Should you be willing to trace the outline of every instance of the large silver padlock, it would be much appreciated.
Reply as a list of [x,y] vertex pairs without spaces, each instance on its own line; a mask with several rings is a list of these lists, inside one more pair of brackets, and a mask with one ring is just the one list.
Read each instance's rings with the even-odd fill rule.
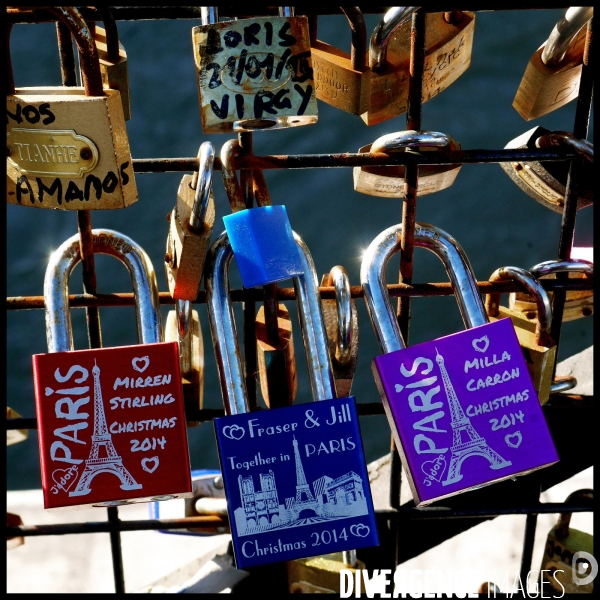
[[315,123],[317,119],[317,102],[314,86],[307,18],[293,16],[293,7],[280,7],[279,17],[260,17],[219,22],[217,7],[201,7],[203,24],[192,29],[195,62],[196,66],[203,133],[221,133],[285,128]]
[[[433,151],[437,149],[450,150],[460,150],[460,144],[450,137],[440,132],[408,130],[396,133],[384,135],[371,144],[360,148],[358,153],[384,153]],[[353,172],[355,191],[374,196],[400,198],[404,196],[405,165],[396,166],[370,166],[354,167]],[[419,169],[418,190],[419,196],[434,193],[452,186],[462,164],[450,164],[448,165],[421,165]]]

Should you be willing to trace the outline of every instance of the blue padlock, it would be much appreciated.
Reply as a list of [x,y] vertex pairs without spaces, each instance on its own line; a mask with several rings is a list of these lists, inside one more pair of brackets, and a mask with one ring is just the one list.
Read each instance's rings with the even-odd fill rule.
[[242,191],[235,172],[234,155],[239,149],[238,140],[228,140],[221,149],[222,175],[233,213],[222,218],[233,250],[244,287],[249,288],[270,284],[299,276],[303,273],[302,264],[285,207],[281,205],[272,206],[261,171],[252,171],[258,208],[247,209]]
[[293,279],[313,398],[324,401],[250,412],[228,284],[228,268],[233,252],[225,231],[213,244],[207,258],[205,277],[208,313],[226,414],[214,421],[237,569],[378,545],[378,535],[354,397],[337,398],[318,289],[316,272],[309,251],[299,236],[293,234],[302,261],[303,273]]

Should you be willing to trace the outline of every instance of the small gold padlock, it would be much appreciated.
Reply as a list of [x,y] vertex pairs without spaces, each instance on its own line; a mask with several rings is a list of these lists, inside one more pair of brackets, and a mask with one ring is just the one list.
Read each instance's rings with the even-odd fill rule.
[[528,121],[544,115],[561,107],[578,96],[586,34],[584,27],[593,15],[593,7],[570,7],[563,18],[555,26],[548,39],[534,54],[528,64],[513,101],[513,106],[522,117]]
[[[555,260],[543,262],[532,267],[529,271],[538,279],[550,279],[555,278],[557,272],[569,271],[569,278],[593,278],[593,262],[581,259],[571,259],[567,261],[559,261]],[[563,322],[570,321],[593,315],[593,290],[586,290],[578,291],[567,291],[563,315]],[[529,321],[536,322],[538,317],[537,306],[534,300],[528,293],[522,292],[510,293],[509,300],[509,308],[515,312],[523,314]],[[549,298],[552,302],[553,293],[548,291]]]
[[[544,206],[556,212],[563,213],[564,207],[567,181],[570,165],[569,161],[516,161],[499,163],[502,168],[509,176],[525,193]],[[505,147],[506,149],[525,150],[560,145],[576,151],[587,159],[583,164],[577,201],[578,210],[593,204],[594,193],[595,173],[593,169],[593,146],[586,140],[579,140],[567,132],[552,132],[542,127],[536,127],[511,140]]]
[[486,302],[486,309],[491,322],[510,317],[512,322],[539,400],[542,405],[548,401],[550,395],[553,378],[554,365],[556,360],[556,346],[550,335],[552,316],[551,304],[547,293],[538,281],[530,272],[518,267],[504,267],[496,270],[489,278],[490,282],[510,280],[515,280],[521,283],[535,299],[538,317],[537,323],[530,322],[522,314],[500,306],[500,293],[488,294]]
[[338,265],[333,267],[330,272],[322,277],[321,286],[328,287],[333,285],[335,292],[335,299],[322,299],[321,302],[324,322],[328,341],[329,353],[331,357],[337,394],[338,397],[346,397],[351,395],[351,389],[357,362],[359,336],[357,302],[351,298],[351,290],[348,274],[344,267]]
[[78,46],[82,71],[83,87],[32,87],[15,89],[10,80],[7,98],[7,202],[24,206],[68,210],[110,209],[123,208],[137,201],[138,197],[120,94],[117,90],[103,88],[97,49],[89,29],[79,12],[73,7],[48,7],[51,11],[67,24]]
[[165,327],[164,336],[164,342],[179,342],[179,361],[186,419],[188,427],[199,426],[198,412],[203,406],[204,352],[203,339],[198,312],[192,309],[192,301],[176,300],[176,310],[169,311]]
[[[593,581],[597,572],[597,564],[593,555],[593,535],[569,527],[572,513],[565,512],[560,514],[557,525],[549,532],[540,569],[542,585],[548,585],[561,594],[584,593],[592,594],[594,588]],[[572,503],[578,500],[588,499],[593,501],[593,489],[583,489],[572,493],[567,498],[565,503]]]
[[191,176],[185,175],[180,183],[175,207],[170,216],[170,224],[165,257],[165,272],[170,293],[174,299],[195,300],[202,277],[205,259],[216,216],[212,182],[214,155],[214,148],[210,142],[203,142],[199,150],[199,170]]
[[[451,137],[439,132],[408,130],[382,136],[373,143],[359,149],[359,153],[384,153],[420,151],[433,151],[437,149],[452,150],[460,150],[460,144]],[[353,172],[355,191],[374,196],[400,198],[404,196],[405,165],[396,166],[370,166],[354,167]],[[423,165],[419,167],[419,177],[418,192],[419,196],[433,193],[451,187],[462,165],[457,163],[448,165]]]
[[[28,439],[28,429],[7,429],[7,445],[11,445]],[[14,410],[7,406],[6,413],[6,418],[9,419],[22,418],[22,416]]]

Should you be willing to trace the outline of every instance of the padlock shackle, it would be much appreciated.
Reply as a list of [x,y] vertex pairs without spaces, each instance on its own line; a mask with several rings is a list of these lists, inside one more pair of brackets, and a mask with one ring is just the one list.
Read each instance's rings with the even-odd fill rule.
[[[550,335],[550,331],[552,320],[552,308],[550,299],[547,293],[538,280],[531,272],[519,267],[508,266],[497,269],[493,272],[489,279],[490,282],[513,280],[517,281],[523,285],[527,291],[534,299],[537,308],[538,320],[536,326],[535,337],[536,345],[549,347],[554,345]],[[500,302],[501,293],[491,293],[487,295],[486,304],[487,314],[491,317],[497,317],[499,314]]]
[[559,376],[554,379],[550,386],[550,394],[554,394],[561,393],[568,391],[576,387],[578,383],[576,378],[572,376]]
[[344,365],[348,364],[352,356],[352,341],[354,333],[352,326],[351,288],[348,273],[342,265],[333,266],[328,276],[328,285],[333,286],[335,293],[337,315],[338,331],[335,356],[336,360],[340,365]]
[[102,5],[96,7],[101,16],[105,31],[106,37],[107,57],[109,61],[117,62],[120,57],[120,49],[118,29],[115,19],[110,6],[106,5]]
[[[105,254],[115,257],[125,265],[129,271],[136,298],[135,308],[139,344],[146,344],[162,342],[162,330],[158,289],[154,268],[147,254],[135,241],[121,233],[107,229],[93,229],[92,233],[93,249],[94,254]],[[48,353],[74,350],[69,302],[68,282],[73,269],[81,260],[79,233],[75,234],[64,242],[52,253],[45,273],[44,286],[45,315]]]
[[256,170],[252,170],[252,184],[253,194],[257,204],[260,207],[267,206],[271,206],[272,204],[263,171],[254,169]]
[[370,149],[371,154],[380,152],[388,154],[391,152],[402,150],[409,147],[431,147],[446,148],[452,150],[457,149],[457,143],[453,138],[441,132],[429,131],[408,130],[384,135],[373,142]]
[[193,370],[193,306],[191,301],[178,299],[176,302],[176,320],[178,336],[180,368],[182,375],[187,375]]
[[367,55],[366,40],[367,36],[366,31],[366,26],[363,14],[359,7],[354,7],[340,6],[340,10],[347,17],[351,31],[351,68],[355,71],[362,71],[367,69]]
[[[555,534],[557,537],[564,538],[569,535],[569,527],[572,515],[569,511],[561,513],[555,529]],[[570,494],[565,501],[565,504],[573,503],[577,500],[586,499],[593,500],[593,489],[580,489]]]
[[557,131],[548,133],[539,137],[535,142],[535,147],[542,149],[550,148],[558,146],[567,148],[575,151],[580,154],[589,161],[593,163],[594,157],[594,148],[592,143],[587,140],[581,140],[575,137],[572,133],[564,131]]
[[372,71],[376,73],[381,72],[384,68],[386,60],[388,44],[395,30],[406,22],[419,7],[391,7],[374,30],[371,36],[369,50],[369,65]]
[[569,259],[564,261],[556,260],[545,261],[533,266],[529,270],[535,277],[540,278],[547,275],[559,272],[582,272],[589,278],[593,278],[593,262],[582,259]]
[[541,56],[541,60],[547,67],[552,68],[558,67],[561,62],[564,58],[570,44],[578,33],[587,23],[593,16],[593,6],[586,7],[570,7],[566,12],[564,17],[556,24],[544,46]]
[[209,205],[210,196],[214,167],[214,157],[215,153],[214,148],[211,142],[207,141],[201,144],[198,154],[199,164],[199,170],[193,173],[190,185],[195,191],[195,197],[189,221],[189,227],[195,233],[202,233],[204,224]]
[[207,25],[212,24],[220,22],[219,21],[218,7],[200,7],[201,19],[201,25]]
[[[390,300],[385,280],[386,267],[391,257],[401,249],[402,224],[398,224],[386,229],[373,240],[363,256],[360,273],[361,282],[369,315],[382,352],[388,353],[406,348],[398,326],[396,315]],[[428,249],[438,256],[443,262],[451,282],[465,326],[472,328],[489,322],[476,282],[471,266],[466,255],[456,240],[444,231],[431,225],[416,223],[414,241],[415,246]]]
[[231,208],[233,214],[246,209],[246,205],[243,193],[239,182],[237,178],[234,162],[234,155],[239,152],[239,142],[235,139],[231,139],[224,143],[220,151],[221,167],[221,171],[223,182]]

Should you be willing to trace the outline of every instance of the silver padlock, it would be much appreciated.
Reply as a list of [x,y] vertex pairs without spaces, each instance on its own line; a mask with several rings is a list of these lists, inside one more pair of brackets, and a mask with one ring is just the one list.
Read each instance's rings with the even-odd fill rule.
[[[389,154],[397,152],[448,150],[460,150],[460,144],[451,137],[439,132],[408,130],[382,136],[373,143],[360,148],[358,153],[384,153]],[[354,167],[353,172],[355,191],[373,196],[399,198],[404,196],[405,165],[395,166],[372,166]],[[434,193],[447,188],[452,185],[462,164],[451,164],[449,165],[420,165],[419,170],[418,196]]]

